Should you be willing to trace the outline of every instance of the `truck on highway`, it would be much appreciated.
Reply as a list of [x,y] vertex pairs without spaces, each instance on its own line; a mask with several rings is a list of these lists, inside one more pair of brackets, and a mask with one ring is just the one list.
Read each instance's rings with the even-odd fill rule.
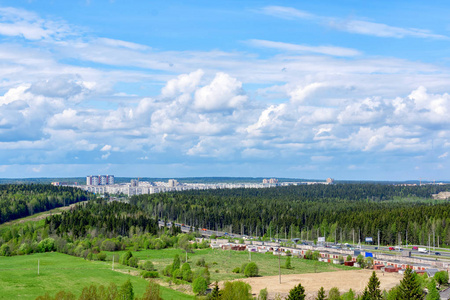
[[423,253],[427,253],[427,249],[425,248],[418,248],[418,252]]

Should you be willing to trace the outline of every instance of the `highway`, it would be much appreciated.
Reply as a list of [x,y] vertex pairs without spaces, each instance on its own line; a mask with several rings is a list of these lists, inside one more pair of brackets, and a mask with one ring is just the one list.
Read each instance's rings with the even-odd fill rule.
[[[385,252],[382,254],[388,255],[392,255],[392,257],[401,256],[401,250],[389,250],[389,246],[382,246],[378,247],[374,245],[361,245],[361,248],[358,248],[351,245],[349,247],[342,245],[342,248],[335,248],[335,245],[330,243],[326,243],[326,247],[331,250],[336,249],[353,250],[357,250],[375,252]],[[436,251],[431,251],[430,254],[426,253],[422,253],[416,250],[401,248],[402,250],[406,250],[411,251],[411,257],[421,258],[427,260],[435,260],[441,258],[450,258],[450,253],[448,249],[436,248]],[[204,228],[199,228],[199,233],[203,236],[208,237],[214,235],[221,237],[227,237],[239,239],[247,236],[236,234],[230,234],[226,232],[211,230]],[[190,226],[178,223],[175,223],[175,225],[180,227],[183,233],[187,233],[191,232]],[[273,238],[273,242],[280,246],[280,243],[292,242],[290,240],[282,239],[278,239],[279,242],[276,242]],[[310,245],[314,246],[314,241],[302,241]],[[164,221],[158,221],[159,227],[164,227]],[[171,227],[173,225],[172,222],[167,222],[167,227]],[[428,247],[416,245],[410,245],[412,246],[416,246],[419,248],[428,248]],[[440,255],[435,255],[436,252],[440,253]]]

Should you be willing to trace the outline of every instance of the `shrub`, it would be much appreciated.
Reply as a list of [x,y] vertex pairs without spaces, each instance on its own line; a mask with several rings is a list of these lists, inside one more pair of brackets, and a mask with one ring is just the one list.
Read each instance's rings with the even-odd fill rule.
[[205,264],[205,260],[203,257],[201,258],[196,262],[196,266],[198,266],[205,267],[206,263]]
[[158,278],[159,276],[158,272],[156,271],[142,271],[141,274],[142,277],[145,278]]
[[193,277],[195,282],[195,280],[196,278],[201,277],[205,278],[205,279],[208,285],[210,282],[210,273],[207,267],[204,268],[202,268],[196,271]]
[[346,259],[346,261],[350,262],[351,260],[352,262],[352,256],[350,255],[348,255]]
[[249,284],[245,283],[242,281],[237,281],[231,282],[227,281],[226,283],[225,281],[224,287],[222,291],[222,295],[221,299],[226,300],[242,300],[253,299],[251,293],[251,288]]
[[141,269],[148,271],[153,271],[155,270],[154,267],[153,263],[150,261],[145,261],[145,262],[140,264],[139,267]]
[[100,261],[105,261],[106,259],[106,254],[103,252],[101,252],[97,254],[97,259]]
[[172,272],[176,271],[174,270],[179,270],[180,268],[181,263],[179,255],[175,255],[173,260],[172,267]]
[[247,277],[254,277],[258,276],[258,270],[259,272],[257,265],[255,264],[257,263],[251,262],[245,267],[244,274]]
[[328,294],[328,300],[338,300],[342,299],[340,297],[340,293],[338,288],[336,287],[332,287],[334,288],[331,288]]
[[267,288],[263,288],[265,289],[261,289],[257,299],[260,300],[267,300],[268,297],[268,293]]
[[236,267],[231,271],[234,273],[240,273],[240,269],[242,269],[240,267]]
[[193,287],[193,292],[196,294],[204,294],[206,290],[208,285],[206,280],[204,277],[200,276],[201,277],[198,277],[194,280],[192,285]]
[[136,257],[132,256],[128,261],[128,266],[135,268],[139,267],[138,266],[139,259]]
[[439,285],[443,284],[447,284],[449,279],[449,276],[447,272],[445,271],[435,272],[434,278]]
[[244,274],[245,269],[248,263],[243,263],[240,270],[240,273]]
[[132,257],[132,253],[129,251],[125,253],[120,256],[119,263],[124,265],[128,265],[128,262],[131,257]]
[[190,282],[192,282],[192,280],[193,274],[189,264],[188,263],[184,263],[181,269],[181,276],[183,280]]
[[291,269],[292,267],[291,263],[291,259],[289,255],[286,259],[284,268],[285,267],[287,269]]

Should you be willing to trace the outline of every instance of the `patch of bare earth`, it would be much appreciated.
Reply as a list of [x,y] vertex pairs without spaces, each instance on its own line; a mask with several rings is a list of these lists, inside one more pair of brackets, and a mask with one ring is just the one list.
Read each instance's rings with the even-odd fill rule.
[[[252,286],[252,293],[258,295],[261,289],[267,288],[269,295],[269,299],[273,299],[278,294],[283,297],[288,295],[289,291],[300,282],[305,289],[307,299],[314,299],[318,291],[322,286],[327,293],[332,287],[338,287],[341,293],[348,292],[350,288],[356,293],[361,294],[368,283],[372,270],[353,270],[351,271],[342,271],[318,273],[282,275],[280,285],[278,276],[252,277],[254,278],[240,279]],[[383,273],[377,270],[377,275],[380,281],[380,286],[381,290],[388,290],[397,285],[402,278],[402,275],[395,273]]]

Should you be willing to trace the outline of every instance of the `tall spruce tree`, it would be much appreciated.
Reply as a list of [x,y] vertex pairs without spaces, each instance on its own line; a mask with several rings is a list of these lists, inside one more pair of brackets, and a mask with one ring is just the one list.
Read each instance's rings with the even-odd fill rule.
[[421,290],[420,284],[417,278],[417,274],[409,267],[405,270],[403,278],[400,283],[398,290],[397,298],[401,300],[417,300],[415,299],[421,300],[424,298],[422,288]]
[[380,288],[380,282],[374,270],[369,280],[368,285],[364,292],[363,297],[363,299],[376,300],[381,300],[382,298],[382,294]]

